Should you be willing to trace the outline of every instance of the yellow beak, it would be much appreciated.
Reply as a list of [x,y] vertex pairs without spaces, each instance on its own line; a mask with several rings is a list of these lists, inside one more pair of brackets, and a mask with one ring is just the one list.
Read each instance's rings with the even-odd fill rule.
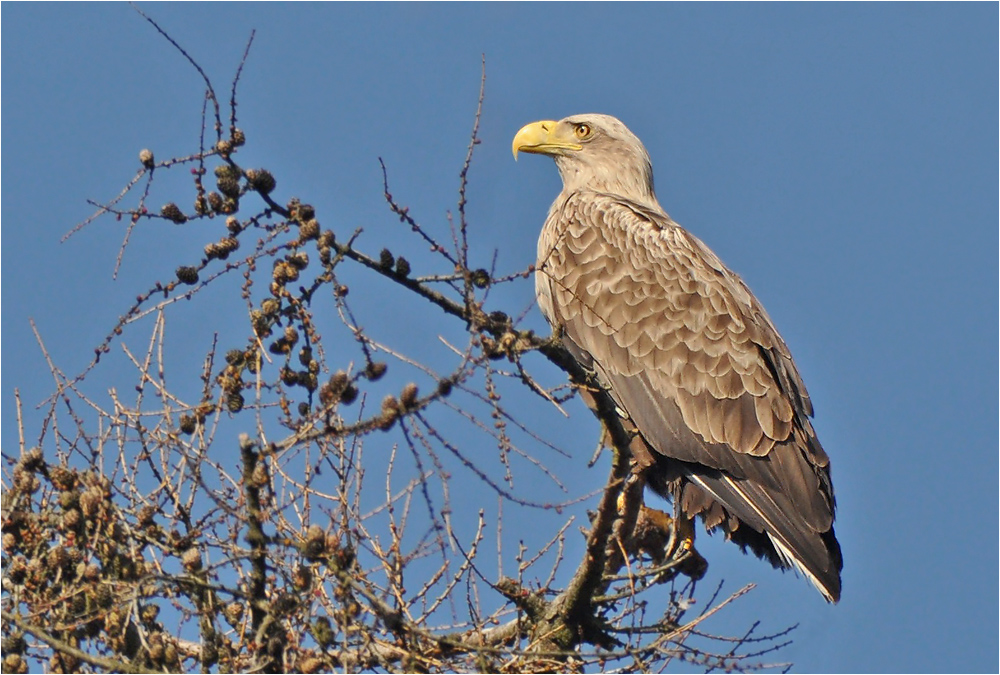
[[582,146],[574,142],[572,135],[572,128],[568,125],[559,125],[558,121],[544,120],[527,124],[518,131],[513,140],[512,149],[515,161],[519,151],[538,154],[556,155],[561,154],[568,150],[581,150]]

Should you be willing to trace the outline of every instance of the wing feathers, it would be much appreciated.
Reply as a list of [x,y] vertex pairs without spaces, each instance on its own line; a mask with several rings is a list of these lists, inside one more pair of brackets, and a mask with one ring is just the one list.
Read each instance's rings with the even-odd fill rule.
[[732,538],[778,566],[799,568],[832,599],[839,597],[840,552],[832,528],[834,505],[827,458],[808,421],[813,408],[790,354],[766,313],[741,280],[726,268],[709,249],[662,214],[608,195],[575,192],[555,204],[540,238],[536,282],[540,306],[551,323],[564,328],[568,347],[596,369],[620,408],[632,419],[648,446],[663,458],[680,463],[684,475],[702,491],[683,498],[684,510],[705,516],[706,525],[724,527]]

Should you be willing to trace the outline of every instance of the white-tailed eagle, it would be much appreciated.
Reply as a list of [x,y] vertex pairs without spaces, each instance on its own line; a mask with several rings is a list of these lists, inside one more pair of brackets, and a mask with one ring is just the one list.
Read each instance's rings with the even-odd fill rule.
[[762,306],[741,280],[705,244],[672,221],[655,198],[650,157],[639,139],[619,120],[607,115],[589,114],[527,124],[515,136],[512,150],[553,156],[564,185],[553,204],[539,238],[535,288],[540,308],[551,325],[562,332],[565,345],[582,365],[595,373],[638,436],[631,448],[643,477],[652,488],[675,501],[675,507],[686,518],[701,516],[707,528],[720,527],[730,539],[780,568],[798,568],[831,602],[840,599],[842,556],[833,528],[835,503],[828,459],[811,425],[812,404],[790,353]]

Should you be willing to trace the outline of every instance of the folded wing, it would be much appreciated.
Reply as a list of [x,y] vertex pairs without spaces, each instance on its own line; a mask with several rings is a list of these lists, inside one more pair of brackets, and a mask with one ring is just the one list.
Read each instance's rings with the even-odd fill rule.
[[781,567],[796,567],[831,600],[839,599],[842,558],[833,530],[834,501],[827,457],[810,424],[812,405],[788,349],[762,307],[739,277],[726,268],[707,247],[663,214],[612,195],[579,191],[556,203],[540,238],[536,282],[541,309],[552,324],[563,327],[568,348],[599,374],[619,406],[638,430],[659,465],[650,472],[650,485],[664,493],[670,480],[683,480],[682,508],[690,515],[703,515],[708,527],[721,526],[734,541]]

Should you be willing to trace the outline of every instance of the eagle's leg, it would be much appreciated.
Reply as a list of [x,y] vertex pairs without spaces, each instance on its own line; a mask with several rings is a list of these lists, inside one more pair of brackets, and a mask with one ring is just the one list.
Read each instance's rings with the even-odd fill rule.
[[668,552],[671,557],[678,552],[694,550],[695,529],[693,519],[687,515],[683,507],[683,481],[677,479],[672,486],[673,518],[673,531]]
[[[626,428],[633,436],[629,447],[632,457],[629,473],[625,480],[616,502],[619,515],[626,518],[631,507],[636,518],[633,533],[635,547],[645,552],[657,563],[683,557],[683,561],[677,570],[694,580],[701,579],[707,570],[707,562],[694,548],[695,533],[693,520],[686,513],[683,507],[683,481],[679,475],[668,472],[671,477],[664,480],[663,464],[651,450],[630,420],[626,419]],[[643,493],[648,481],[656,492],[665,497],[670,494],[672,498],[674,517],[643,504]]]
[[616,503],[619,515],[624,516],[627,510],[629,502],[633,500],[638,500],[639,508],[644,508],[642,496],[646,482],[643,474],[643,470],[634,460],[631,465],[629,474],[625,480],[622,488],[618,495]]
[[656,460],[633,422],[627,418],[622,418],[623,425],[631,437],[629,445],[629,450],[631,457],[629,472],[617,500],[618,511],[620,515],[625,515],[627,504],[630,499],[637,499],[640,509],[644,508],[642,496],[647,483],[646,473],[656,464]]
[[694,519],[686,513],[683,504],[684,481],[676,480],[671,488],[674,514],[671,536],[667,548],[667,559],[684,558],[684,562],[678,568],[680,572],[696,581],[702,578],[707,571],[708,563],[694,547],[695,534]]
[[707,570],[707,562],[694,547],[695,532],[693,519],[685,513],[680,498],[680,489],[672,485],[669,492],[673,494],[674,510],[673,517],[662,511],[648,507],[643,502],[643,492],[647,482],[647,467],[640,460],[632,463],[629,475],[625,480],[617,499],[618,513],[623,518],[635,518],[627,549],[631,556],[643,551],[658,565],[674,560],[680,561],[675,570],[696,581],[702,578]]

